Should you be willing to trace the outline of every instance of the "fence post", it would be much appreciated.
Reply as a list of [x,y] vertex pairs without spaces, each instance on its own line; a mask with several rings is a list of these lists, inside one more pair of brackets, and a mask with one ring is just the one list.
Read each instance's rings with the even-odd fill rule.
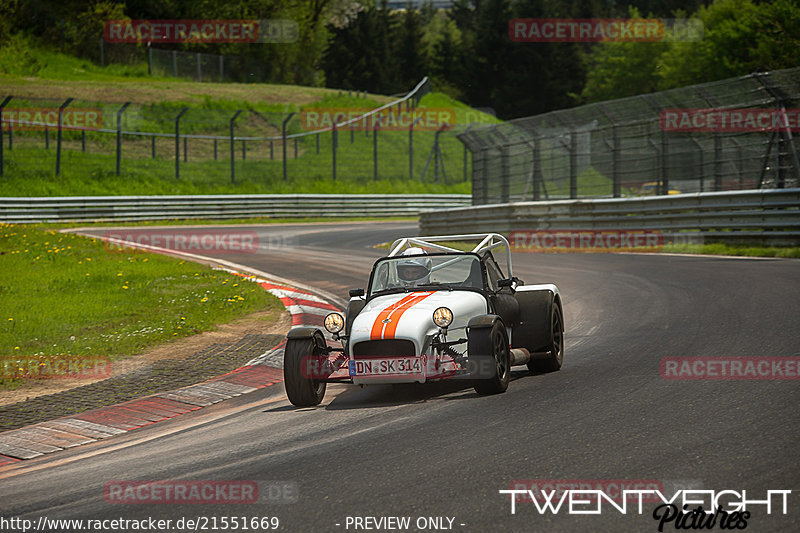
[[332,180],[335,182],[337,178],[337,156],[338,140],[337,125],[340,115],[336,115],[333,122],[332,129]]
[[613,197],[617,198],[621,196],[620,167],[619,161],[621,149],[620,143],[621,142],[618,125],[614,124],[612,131],[613,142],[612,157],[612,185]]
[[447,183],[447,179],[443,156],[441,152],[439,137],[441,133],[449,127],[448,123],[444,122],[440,128],[436,131],[434,143],[435,157],[435,169],[434,167],[435,180],[438,184],[439,176],[439,166],[441,165],[444,182]]
[[156,159],[156,137],[154,134],[151,138],[151,155],[152,159]]
[[416,124],[423,118],[420,116],[410,124],[409,129],[409,179],[413,181],[413,129]]
[[294,139],[294,159],[297,159],[298,157],[298,139],[296,136]]
[[283,172],[283,180],[287,182],[287,152],[286,147],[287,137],[287,133],[286,129],[289,122],[295,114],[295,112],[292,112],[286,117],[282,123],[281,130],[282,128],[282,140]]
[[382,117],[378,116],[374,126],[373,127],[373,178],[376,182],[378,179],[378,133]]
[[665,195],[669,195],[668,157],[669,153],[669,144],[666,130],[662,130],[661,137],[661,189],[660,194]]
[[179,180],[180,154],[180,130],[179,123],[180,119],[189,109],[188,107],[184,107],[178,114],[175,119],[175,178]]
[[127,102],[117,111],[116,118],[116,175],[119,176],[120,175],[121,167],[121,120],[122,115],[131,102]]
[[152,76],[152,50],[150,41],[148,41],[147,46],[147,53],[148,71],[148,75]]
[[[463,177],[462,181],[466,182],[468,178],[467,165],[467,153],[468,151],[466,143],[462,143],[463,145],[462,169]],[[462,134],[466,134],[475,126],[476,122],[474,122],[469,124]]]
[[44,126],[45,136],[45,148],[49,150],[50,144],[50,140],[49,129],[47,125]]
[[693,138],[693,142],[694,142],[698,149],[699,162],[700,172],[700,192],[704,192],[704,161],[703,148],[700,142]]
[[220,54],[219,59],[219,81],[223,83],[224,73],[224,56]]
[[242,157],[243,161],[246,160],[246,140],[244,139],[242,139]]
[[0,176],[4,176],[4,154],[3,125],[2,118],[3,110],[11,100],[12,100],[13,96],[7,96],[0,105]]
[[56,170],[56,176],[60,175],[61,152],[62,142],[62,134],[63,112],[66,107],[75,99],[69,97],[59,108],[58,115],[57,138]]
[[213,139],[213,143],[214,159],[215,161],[218,160],[218,139],[216,137]]
[[577,132],[573,130],[570,134],[570,152],[569,157],[570,175],[569,179],[570,193],[570,199],[577,199],[578,195],[577,170]]
[[[234,127],[234,123],[237,117],[244,111],[240,109],[236,111],[234,115],[231,118],[229,123],[230,131],[230,147],[231,181],[232,184],[235,183],[235,166]],[[214,139],[214,147],[215,161],[217,157],[217,141],[218,140]]]
[[270,140],[270,160],[274,160],[274,141],[272,140]]
[[509,147],[505,145],[501,147],[501,203],[508,203],[510,196],[510,160]]
[[541,189],[543,189],[544,182],[541,165],[541,148],[543,137],[539,133],[534,140],[534,148],[533,155],[534,159],[533,178],[533,200],[537,201],[541,199]]

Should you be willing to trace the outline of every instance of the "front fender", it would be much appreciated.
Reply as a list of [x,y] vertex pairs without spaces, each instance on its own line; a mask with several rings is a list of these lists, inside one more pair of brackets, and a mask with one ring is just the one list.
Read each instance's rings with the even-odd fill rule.
[[474,317],[468,322],[467,328],[467,332],[472,329],[485,328],[489,328],[493,327],[496,322],[499,321],[502,323],[502,319],[498,315],[492,314],[483,315]]

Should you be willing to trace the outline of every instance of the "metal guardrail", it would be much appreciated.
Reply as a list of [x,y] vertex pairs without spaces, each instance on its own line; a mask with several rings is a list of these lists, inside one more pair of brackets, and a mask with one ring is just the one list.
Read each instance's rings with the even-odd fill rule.
[[210,218],[219,219],[257,217],[347,217],[370,216],[415,216],[426,210],[468,206],[472,198],[468,195],[442,194],[399,195],[356,194],[346,195],[309,194],[276,195],[202,195],[180,196],[108,196],[86,197],[0,197],[0,222],[10,223],[88,221],[121,221]]
[[779,245],[800,245],[800,188],[700,193],[638,198],[549,201],[545,202],[524,202],[465,207],[421,213],[420,218],[421,235],[474,232],[495,232],[507,234],[515,230],[650,230],[659,231],[677,241],[694,242],[724,241],[729,242],[755,242]]

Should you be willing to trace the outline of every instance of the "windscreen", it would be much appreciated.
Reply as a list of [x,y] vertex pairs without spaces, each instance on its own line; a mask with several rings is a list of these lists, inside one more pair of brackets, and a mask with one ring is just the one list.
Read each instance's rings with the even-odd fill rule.
[[376,265],[370,288],[370,294],[388,290],[430,286],[442,286],[454,288],[472,288],[479,289],[483,288],[483,281],[480,262],[476,256],[461,254],[403,256],[384,260]]

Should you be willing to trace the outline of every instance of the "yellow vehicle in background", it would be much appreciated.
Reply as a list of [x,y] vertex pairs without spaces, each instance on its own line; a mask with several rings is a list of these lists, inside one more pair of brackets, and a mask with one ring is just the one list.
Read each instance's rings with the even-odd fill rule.
[[[659,190],[660,183],[656,181],[644,183],[641,187],[640,192],[641,195],[657,195]],[[669,195],[679,194],[682,192],[671,187],[668,191]]]

